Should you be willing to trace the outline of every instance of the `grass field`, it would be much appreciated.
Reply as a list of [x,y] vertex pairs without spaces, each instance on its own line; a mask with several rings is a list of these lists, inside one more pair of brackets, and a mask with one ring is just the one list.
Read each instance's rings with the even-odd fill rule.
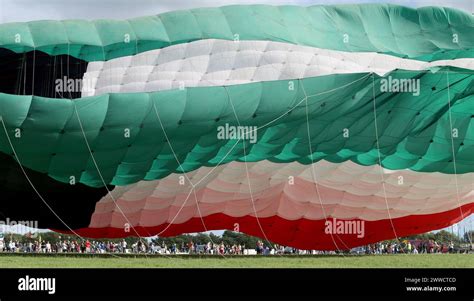
[[341,256],[331,255],[309,256],[243,256],[239,257],[197,256],[125,256],[118,257],[112,256],[93,256],[87,255],[65,256],[31,255],[11,255],[3,254],[0,258],[0,268],[133,268],[397,268],[474,268],[474,254],[454,254],[382,255],[361,255]]

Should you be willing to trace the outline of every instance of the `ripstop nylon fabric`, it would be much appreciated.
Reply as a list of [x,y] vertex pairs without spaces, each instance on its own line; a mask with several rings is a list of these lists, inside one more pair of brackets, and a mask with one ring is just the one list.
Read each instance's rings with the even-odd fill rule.
[[[226,124],[237,126],[236,114],[242,126],[258,126],[257,143],[253,144],[246,139],[247,161],[268,160],[281,163],[297,161],[303,164],[311,163],[309,142],[312,146],[314,162],[323,159],[333,162],[353,161],[362,165],[372,165],[378,163],[377,137],[383,166],[389,169],[411,169],[415,171],[454,173],[453,142],[456,162],[456,173],[473,172],[472,151],[474,146],[473,115],[473,74],[461,70],[449,73],[450,88],[447,89],[447,70],[442,69],[435,73],[415,72],[394,72],[389,74],[394,78],[421,78],[420,95],[415,99],[411,93],[380,93],[380,77],[369,74],[345,74],[324,76],[293,81],[294,89],[289,89],[289,81],[273,81],[223,87],[201,87],[146,93],[107,94],[74,100],[0,94],[0,111],[21,163],[37,171],[46,172],[55,179],[65,182],[73,175],[83,183],[92,186],[103,186],[86,145],[79,123],[79,117],[94,157],[106,182],[115,185],[126,185],[143,179],[148,180],[160,179],[172,173],[190,171],[200,167],[244,160],[243,142],[235,140],[220,140],[216,135],[218,127]],[[8,154],[13,153],[5,135],[0,135],[0,150]],[[305,95],[308,95],[309,127],[311,131],[311,142],[307,135]],[[375,131],[373,89],[377,116],[378,138]],[[22,129],[21,140],[14,137],[16,128]],[[350,140],[343,136],[343,129],[349,129]],[[130,138],[125,138],[123,132],[130,129]],[[453,128],[459,134],[452,139]],[[178,162],[174,156],[170,144],[178,157]]]
[[[66,54],[89,61],[106,60],[182,43],[208,38],[234,40],[270,40],[329,49],[349,51],[374,51],[430,61],[435,59],[473,57],[474,36],[471,34],[474,26],[474,17],[466,12],[448,8],[428,7],[416,9],[386,4],[366,4],[364,5],[318,5],[306,7],[292,6],[269,6],[265,5],[229,6],[217,8],[203,8],[169,12],[153,16],[124,20],[93,20],[36,21],[23,23],[9,23],[0,25],[0,47],[12,50],[19,53],[35,50],[46,52],[51,55]],[[459,43],[453,43],[453,34],[458,35]]]

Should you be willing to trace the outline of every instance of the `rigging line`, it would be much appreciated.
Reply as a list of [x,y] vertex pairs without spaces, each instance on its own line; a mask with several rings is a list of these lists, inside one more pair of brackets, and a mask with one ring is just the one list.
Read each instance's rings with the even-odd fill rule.
[[[456,155],[454,143],[454,135],[453,130],[451,103],[450,87],[449,72],[449,68],[446,74],[447,91],[448,101],[448,112],[450,128],[451,145],[454,175],[457,197],[458,204],[461,215],[461,220],[465,219],[464,218],[464,213],[461,204],[459,192],[458,181],[457,173],[456,160]],[[472,246],[472,241],[470,241],[470,242]]]
[[32,82],[31,95],[33,95],[35,94],[34,90],[35,84],[35,75],[36,59],[36,51],[34,47],[33,53],[33,57],[32,74]]
[[[245,140],[242,140],[242,143],[244,155],[244,164],[245,166],[248,185],[250,196],[252,203],[253,209],[257,223],[263,235],[264,235],[264,239],[269,243],[272,248],[276,250],[276,248],[274,244],[269,240],[260,222],[260,218],[258,216],[252,191],[250,183],[250,178],[249,174],[247,161],[246,144]],[[223,87],[226,92],[229,102],[231,105],[234,115],[239,126],[241,126],[241,124],[237,114],[231,97],[228,91],[226,86]],[[256,136],[257,132],[255,132]]]
[[[80,128],[86,145],[94,165],[103,184],[106,189],[108,194],[111,198],[113,201],[115,205],[119,210],[122,215],[125,219],[128,224],[139,238],[142,243],[142,238],[138,232],[128,218],[124,213],[121,208],[116,202],[116,201],[106,183],[99,168],[91,149],[80,118],[79,115],[76,105],[76,103],[71,99],[75,113],[77,117]],[[145,226],[141,228],[145,229]],[[146,255],[144,256],[148,259]]]
[[[169,228],[178,216],[186,204],[188,200],[191,193],[195,194],[194,195],[196,204],[199,215],[204,228],[207,232],[207,228],[205,225],[200,209],[198,202],[196,193],[195,191],[196,185],[192,183],[191,179],[187,175],[187,174],[182,167],[182,165],[176,154],[167,134],[165,130],[154,101],[152,100],[153,109],[157,118],[166,140],[169,147],[176,161],[181,169],[183,175],[187,180],[191,186],[191,189],[188,195],[176,214],[168,224],[158,235],[160,235]],[[211,242],[214,243],[211,238]],[[225,255],[219,254],[223,256]]]
[[[129,225],[138,237],[141,243],[143,244],[143,239],[134,226],[130,221],[116,201],[113,195],[107,185],[104,179],[100,170],[93,154],[86,135],[77,109],[76,103],[74,100],[70,99],[74,109],[83,137],[91,158],[99,176],[110,197],[118,209]],[[152,236],[145,227],[142,227],[147,233],[150,237]],[[69,56],[69,43],[68,45],[68,58]],[[145,257],[148,258],[145,253]],[[103,46],[102,49],[104,51]]]
[[21,163],[11,140],[8,134],[8,130],[7,129],[2,115],[0,115],[0,122],[2,123],[3,129],[7,138],[9,144],[12,150],[16,160],[15,160],[18,164],[23,174],[32,188],[35,192],[36,194],[47,207],[64,226],[65,226],[73,233],[78,237],[83,240],[84,240],[84,238],[78,234],[63,221],[56,213],[46,201],[36,188],[35,186],[30,179]]
[[392,230],[399,244],[401,242],[400,241],[395,229],[391,215],[386,192],[384,173],[384,169],[382,163],[380,148],[377,119],[376,106],[375,82],[375,77],[373,73],[372,76],[372,94],[373,102],[374,122],[375,128],[376,144],[379,164],[380,168],[382,184],[382,188],[384,193],[384,196],[387,212],[390,222]]
[[26,53],[24,56],[24,69],[23,86],[23,95],[26,95],[26,84],[27,68],[27,64]]
[[[323,205],[318,183],[316,179],[316,173],[314,169],[314,164],[313,155],[314,153],[312,148],[309,121],[308,100],[308,96],[304,87],[303,81],[299,80],[300,85],[301,83],[302,90],[304,94],[306,122],[307,133],[308,139],[308,145],[310,153],[311,165],[312,176],[315,183],[315,186],[319,202],[320,202],[321,208],[323,212],[325,221],[327,222],[327,216],[326,211]],[[334,245],[340,253],[341,250],[335,240],[332,232],[331,230],[330,234]],[[343,243],[345,247],[349,249],[343,240],[341,240],[337,234],[336,234],[339,240]],[[343,256],[345,255],[342,252]]]

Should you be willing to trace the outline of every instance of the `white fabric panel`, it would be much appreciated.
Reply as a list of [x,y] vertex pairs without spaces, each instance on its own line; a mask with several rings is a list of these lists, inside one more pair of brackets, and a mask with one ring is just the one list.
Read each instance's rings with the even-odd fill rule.
[[208,39],[170,46],[162,49],[145,52],[132,56],[122,57],[103,62],[90,62],[83,79],[96,80],[95,89],[83,91],[82,96],[89,96],[117,92],[149,92],[179,88],[183,83],[185,87],[231,85],[262,81],[294,79],[334,74],[372,72],[383,75],[396,69],[417,71],[439,66],[451,66],[474,70],[474,59],[443,60],[431,62],[425,62],[376,53],[351,52],[337,51],[271,41],[235,41]]

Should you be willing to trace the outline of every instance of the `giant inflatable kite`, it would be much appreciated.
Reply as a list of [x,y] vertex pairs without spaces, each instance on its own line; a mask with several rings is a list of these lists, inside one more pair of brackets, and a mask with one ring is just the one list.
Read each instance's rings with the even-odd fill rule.
[[436,7],[414,9],[391,5],[298,6],[232,6],[186,10],[127,20],[74,20],[0,24],[0,152],[1,211],[10,218],[39,220],[39,226],[88,237],[163,236],[226,228],[302,249],[337,250],[446,227],[469,216],[474,211],[474,18],[468,12]]

